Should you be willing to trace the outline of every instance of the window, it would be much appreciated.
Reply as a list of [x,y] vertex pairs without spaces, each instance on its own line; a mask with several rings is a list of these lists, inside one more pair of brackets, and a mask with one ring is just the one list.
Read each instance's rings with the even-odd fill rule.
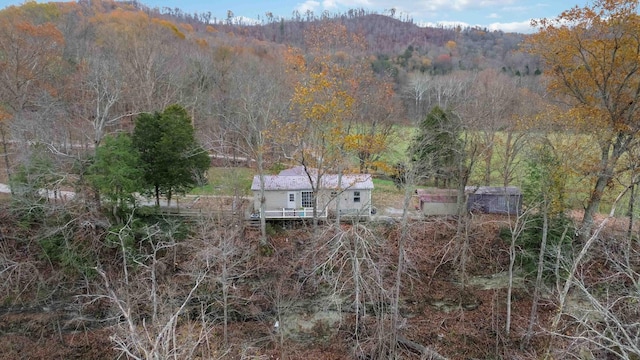
[[360,191],[354,191],[354,195],[353,199],[354,203],[358,203],[362,200],[361,199]]
[[301,195],[301,199],[302,207],[308,208],[314,206],[314,199],[313,192],[302,191]]
[[289,202],[295,202],[295,195],[294,193],[290,193],[288,194],[289,198]]

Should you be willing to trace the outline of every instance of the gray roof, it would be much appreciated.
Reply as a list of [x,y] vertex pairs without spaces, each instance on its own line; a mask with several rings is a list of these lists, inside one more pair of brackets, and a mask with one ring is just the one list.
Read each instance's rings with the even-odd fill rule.
[[480,186],[467,186],[464,191],[468,194],[476,194],[485,195],[489,194],[494,195],[521,195],[521,190],[517,187],[510,186],[508,187],[502,187]]
[[[338,174],[324,174],[321,179],[321,186],[318,188],[327,189],[337,189],[344,190],[348,189],[359,190],[367,190],[374,188],[371,175],[367,174],[343,174],[341,180],[340,186],[338,186]],[[311,190],[312,186],[307,175],[264,175],[265,186],[264,190]],[[256,191],[260,190],[260,179],[259,175],[255,175],[252,183],[251,190]],[[312,180],[315,182],[315,178]]]

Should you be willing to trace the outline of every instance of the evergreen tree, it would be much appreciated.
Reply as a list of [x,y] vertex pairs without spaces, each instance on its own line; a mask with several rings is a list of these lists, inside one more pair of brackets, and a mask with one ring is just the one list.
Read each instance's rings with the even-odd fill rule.
[[142,114],[137,118],[133,135],[133,145],[140,153],[144,172],[145,192],[154,195],[158,207],[161,194],[165,196],[169,203],[173,194],[183,194],[195,187],[204,178],[204,174],[211,163],[207,153],[196,141],[191,120],[184,108],[178,105],[171,105],[161,113],[148,113]]
[[143,186],[142,180],[144,176],[139,153],[132,145],[131,137],[126,134],[120,134],[114,137],[110,136],[105,138],[103,144],[97,148],[95,158],[88,170],[87,179],[100,193],[109,202],[113,205],[113,212],[116,217],[118,209],[124,209],[130,204],[135,204],[135,198],[134,193],[141,190]]
[[455,177],[457,166],[457,161],[460,157],[461,150],[462,145],[460,140],[459,127],[454,115],[437,106],[435,106],[420,124],[417,135],[414,139],[409,150],[416,174],[420,178],[428,178],[433,179],[437,187],[442,180],[442,186],[447,186]]

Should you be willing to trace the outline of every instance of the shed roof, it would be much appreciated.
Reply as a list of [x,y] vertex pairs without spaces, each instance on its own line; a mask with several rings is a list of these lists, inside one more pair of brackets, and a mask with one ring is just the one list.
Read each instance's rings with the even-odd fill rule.
[[[373,189],[373,182],[370,174],[343,174],[339,185],[338,180],[339,176],[336,174],[324,174],[321,179],[321,185],[317,188],[326,189],[337,189],[344,190],[348,189],[357,190],[364,190]],[[284,175],[264,175],[264,190],[311,190],[312,186],[307,175]],[[261,189],[259,175],[255,175],[252,182],[251,191],[257,191]]]
[[464,189],[467,194],[490,195],[522,195],[520,188],[512,186],[506,187],[479,186],[468,186]]

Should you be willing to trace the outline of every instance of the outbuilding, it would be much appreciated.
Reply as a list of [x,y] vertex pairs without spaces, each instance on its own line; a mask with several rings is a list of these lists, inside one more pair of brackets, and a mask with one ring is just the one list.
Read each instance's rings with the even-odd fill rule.
[[[509,214],[511,215],[520,214],[522,210],[522,195],[521,190],[517,187],[466,186],[465,191],[465,199],[467,211],[491,214]],[[429,188],[416,190],[419,203],[419,209],[424,216],[445,215],[456,215],[458,207],[458,194],[456,189],[446,189]]]
[[522,191],[517,187],[502,187],[480,186],[467,186],[465,190],[467,201],[467,210],[491,214],[505,214],[516,215],[522,213]]

